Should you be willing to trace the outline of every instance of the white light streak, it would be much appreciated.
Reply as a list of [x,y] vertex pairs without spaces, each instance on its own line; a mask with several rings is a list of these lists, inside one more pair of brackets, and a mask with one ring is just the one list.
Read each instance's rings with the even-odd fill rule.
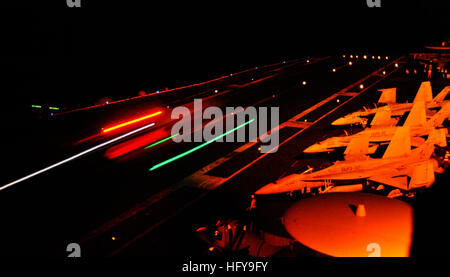
[[155,123],[151,123],[142,127],[129,132],[125,134],[105,142],[84,151],[61,161],[45,168],[28,175],[17,180],[0,187],[0,191],[33,177],[54,168],[68,162],[87,154],[117,141],[131,135],[136,133],[153,126],[155,125]]

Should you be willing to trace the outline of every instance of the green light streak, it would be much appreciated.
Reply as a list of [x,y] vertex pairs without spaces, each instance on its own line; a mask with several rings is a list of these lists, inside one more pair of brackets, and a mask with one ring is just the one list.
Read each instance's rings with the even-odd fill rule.
[[61,110],[57,107],[49,107],[50,110]]
[[42,106],[38,105],[31,105],[32,108],[42,108]]
[[149,171],[152,171],[162,166],[174,161],[187,155],[206,146],[219,139],[225,136],[250,123],[254,121],[256,119],[251,119],[251,120],[244,123],[231,130],[228,131],[208,141],[189,150],[176,156],[158,164],[149,169]]
[[147,149],[162,143],[173,138],[174,137],[178,136],[180,134],[178,133],[176,134],[175,134],[169,137],[165,138],[150,145],[145,147],[144,149]]

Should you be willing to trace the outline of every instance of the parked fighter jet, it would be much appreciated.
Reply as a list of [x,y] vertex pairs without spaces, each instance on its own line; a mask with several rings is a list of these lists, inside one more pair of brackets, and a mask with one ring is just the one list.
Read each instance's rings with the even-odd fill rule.
[[431,157],[435,148],[435,142],[445,139],[445,134],[442,130],[433,130],[428,137],[427,141],[417,148],[411,151],[410,128],[406,126],[404,127],[399,127],[387,148],[382,158],[378,159],[371,158],[363,154],[368,152],[369,140],[368,136],[356,138],[350,142],[345,153],[345,160],[336,162],[329,167],[315,172],[311,171],[305,173],[289,175],[265,186],[254,193],[257,194],[271,194],[305,190],[328,185],[343,181],[352,182],[360,180],[364,180],[368,182],[376,182],[405,191],[409,191],[417,188],[428,187],[433,184],[435,179],[434,170],[434,161]]
[[[389,142],[399,127],[394,126],[384,127],[386,121],[389,121],[391,115],[390,110],[381,110],[376,113],[371,127],[352,135],[336,137],[332,137],[310,146],[303,151],[306,153],[316,153],[333,151],[338,148],[346,147],[353,139],[361,137],[368,137],[370,143],[367,154],[373,154],[381,143]],[[445,119],[447,119],[450,115],[450,103],[446,103],[433,117],[426,121],[426,109],[423,101],[415,102],[403,126],[408,126],[410,129],[412,138],[411,139],[412,146],[417,147],[421,145],[425,140],[421,137],[428,135],[433,128],[441,126]],[[446,146],[446,140],[438,143],[439,146],[444,147]]]
[[[432,95],[431,83],[427,80],[426,82],[422,82],[414,100],[413,103],[396,103],[396,94],[393,89],[382,90],[382,94],[378,102],[380,104],[387,104],[384,106],[378,107],[371,109],[363,108],[365,109],[352,113],[351,113],[332,122],[332,125],[336,126],[360,124],[365,127],[369,121],[369,117],[382,110],[388,110],[391,112],[391,116],[397,117],[401,116],[406,112],[410,111],[414,103],[418,101],[424,101],[426,104],[428,109],[432,109],[440,107],[445,103],[450,102],[445,100],[446,96],[450,89],[450,86],[445,87],[434,99]],[[426,116],[432,116],[432,112],[428,112]]]

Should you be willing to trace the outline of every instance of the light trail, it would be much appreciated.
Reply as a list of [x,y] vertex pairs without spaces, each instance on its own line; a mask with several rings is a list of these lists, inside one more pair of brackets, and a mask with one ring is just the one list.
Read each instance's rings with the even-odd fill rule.
[[126,140],[120,143],[109,148],[105,153],[105,157],[109,159],[113,159],[127,154],[132,152],[142,147],[144,147],[161,139],[167,136],[167,131],[162,129],[157,130],[153,130],[145,134],[132,138]]
[[105,133],[130,125],[141,121],[158,115],[162,113],[162,111],[159,111],[154,113],[141,117],[128,121],[113,126],[105,129],[102,129],[102,132]]
[[149,171],[152,171],[160,167],[176,160],[185,156],[210,144],[218,139],[223,137],[235,131],[240,128],[241,128],[250,123],[254,121],[255,120],[254,118],[240,125],[235,128],[224,133],[210,140],[187,151],[167,160],[160,163],[156,165],[149,169]]
[[144,149],[147,149],[162,143],[171,139],[179,135],[179,133],[177,133],[171,136],[158,141],[153,143],[153,144],[150,145],[145,147]]
[[125,134],[93,147],[73,156],[70,157],[52,165],[40,170],[26,176],[10,183],[0,187],[0,191],[33,177],[56,167],[73,160],[94,151],[124,138],[131,135],[151,127],[155,125],[155,123],[151,123],[135,130],[129,132]]

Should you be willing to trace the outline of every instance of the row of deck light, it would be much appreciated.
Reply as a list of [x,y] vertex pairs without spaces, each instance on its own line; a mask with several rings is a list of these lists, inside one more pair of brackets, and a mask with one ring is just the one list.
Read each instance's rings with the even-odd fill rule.
[[[380,60],[383,58],[379,55],[377,56],[373,55],[370,57],[374,60],[376,59]],[[355,55],[351,54],[352,55],[348,55],[349,58],[352,59],[354,58],[357,59],[359,58],[359,55]],[[368,59],[369,56],[367,55],[362,55],[363,59]],[[385,56],[385,60],[388,60],[389,58],[389,56]],[[343,54],[342,57],[345,58],[347,57],[347,55]]]

